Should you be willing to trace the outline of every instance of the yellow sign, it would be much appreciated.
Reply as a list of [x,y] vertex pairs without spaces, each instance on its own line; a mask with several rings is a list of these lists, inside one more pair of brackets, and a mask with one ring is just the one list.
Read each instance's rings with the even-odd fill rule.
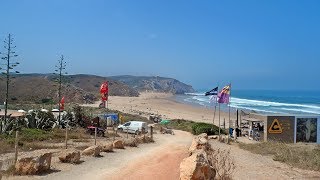
[[282,128],[278,120],[276,119],[275,118],[271,125],[268,131],[269,133],[274,134],[281,134],[282,132]]

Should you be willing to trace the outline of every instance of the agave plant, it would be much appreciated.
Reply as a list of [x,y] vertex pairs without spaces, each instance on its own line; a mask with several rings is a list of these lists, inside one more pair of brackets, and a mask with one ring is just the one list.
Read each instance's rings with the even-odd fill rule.
[[27,127],[31,128],[35,128],[40,129],[47,130],[51,129],[55,127],[57,123],[57,121],[54,116],[51,112],[47,112],[36,110],[37,111],[33,111],[27,114],[25,119],[27,122]]
[[62,128],[69,127],[75,127],[77,124],[74,117],[74,113],[73,113],[69,111],[66,112],[62,114],[61,123],[59,123],[63,126],[61,126]]

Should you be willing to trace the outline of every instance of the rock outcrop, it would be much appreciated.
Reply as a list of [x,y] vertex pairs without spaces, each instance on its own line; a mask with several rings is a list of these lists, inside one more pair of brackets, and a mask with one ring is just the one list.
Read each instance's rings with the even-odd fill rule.
[[120,81],[141,92],[149,91],[158,92],[164,92],[176,94],[192,93],[196,91],[191,87],[193,86],[188,85],[177,80],[172,78],[168,78],[156,76],[131,76],[126,75],[122,76],[113,76],[109,78],[119,81]]
[[210,164],[206,153],[204,150],[200,150],[195,153],[194,153],[189,157],[184,159],[180,165],[180,180],[201,180],[199,179],[208,180],[214,179],[215,175],[215,171],[213,167]]
[[197,150],[202,149],[206,151],[210,148],[209,144],[208,143],[208,138],[207,134],[203,133],[204,134],[201,134],[195,137],[194,138],[190,147],[189,150],[190,155]]
[[33,175],[42,173],[47,171],[50,169],[51,163],[52,153],[45,153],[35,157],[25,157],[18,159],[17,163],[15,165],[15,173],[18,175]]
[[58,157],[61,162],[66,163],[73,163],[75,164],[80,163],[80,159],[81,155],[80,156],[80,151],[73,149],[67,149],[69,150],[65,150],[60,153]]
[[95,146],[91,146],[82,151],[82,155],[91,156],[97,157],[100,156],[100,151],[101,153],[102,148],[101,146],[93,145]]
[[216,170],[212,167],[211,161],[212,160],[208,158],[208,153],[211,148],[208,142],[208,138],[207,134],[199,134],[201,135],[195,137],[193,140],[191,145],[189,149],[190,156],[186,158],[181,162],[180,167],[180,180],[209,180],[214,179],[216,174]]

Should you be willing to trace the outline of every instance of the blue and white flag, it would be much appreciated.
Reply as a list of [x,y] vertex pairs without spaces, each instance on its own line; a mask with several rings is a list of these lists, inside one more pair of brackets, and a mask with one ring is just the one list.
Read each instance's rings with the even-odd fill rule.
[[215,88],[205,93],[205,96],[212,95],[217,95],[218,93],[218,87]]
[[211,90],[205,93],[205,96],[207,96],[211,95],[210,99],[210,103],[216,103],[217,102],[218,88],[217,86],[216,88],[214,88]]

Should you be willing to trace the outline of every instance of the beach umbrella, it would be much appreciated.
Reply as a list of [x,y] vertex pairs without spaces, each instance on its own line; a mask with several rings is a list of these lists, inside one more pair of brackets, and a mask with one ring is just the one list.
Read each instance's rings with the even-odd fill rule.
[[170,123],[170,120],[164,120],[164,119],[159,123],[165,125],[166,125]]

